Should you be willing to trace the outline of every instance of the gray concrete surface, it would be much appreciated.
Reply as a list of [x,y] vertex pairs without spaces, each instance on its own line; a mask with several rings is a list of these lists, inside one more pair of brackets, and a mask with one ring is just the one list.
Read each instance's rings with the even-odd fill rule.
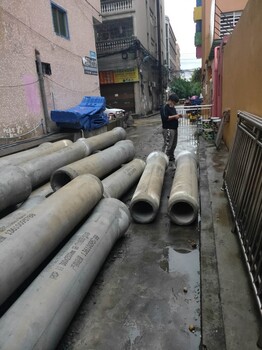
[[[226,149],[217,151],[213,144],[200,138],[198,143],[196,126],[190,125],[187,120],[183,120],[179,129],[179,141],[176,153],[185,148],[196,152],[199,147],[199,176],[201,207],[201,215],[195,224],[183,227],[172,224],[167,215],[167,204],[175,169],[174,164],[170,164],[166,172],[159,213],[152,224],[139,224],[132,222],[125,236],[115,246],[86,297],[57,350],[73,349],[82,350],[191,350],[199,349],[218,350],[255,350],[259,331],[259,316],[237,239],[231,232],[232,224],[230,212],[225,193],[221,191],[223,170],[228,156]],[[128,137],[135,143],[136,157],[145,160],[149,153],[155,150],[161,150],[162,140],[160,117],[156,115],[149,118],[137,119],[132,127],[127,129]],[[128,205],[132,197],[133,189],[121,199]]]
[[[217,275],[212,276],[202,265],[202,276],[206,277],[214,285],[217,278],[219,291],[217,292],[221,313],[222,319],[220,323],[224,328],[225,342],[225,347],[216,347],[220,349],[235,350],[254,350],[259,348],[256,345],[261,327],[261,316],[258,310],[245,262],[237,235],[232,233],[234,225],[226,194],[221,190],[223,186],[223,174],[228,157],[227,150],[223,144],[218,152],[213,144],[202,139],[200,148],[204,154],[206,165],[207,179],[210,196],[210,206],[212,215],[213,235],[215,246],[215,253],[217,264]],[[212,331],[211,326],[203,327],[203,338],[209,339]],[[203,320],[208,302],[202,304],[202,318]],[[207,238],[206,233],[201,230],[201,241]],[[202,208],[202,215],[205,209]]]

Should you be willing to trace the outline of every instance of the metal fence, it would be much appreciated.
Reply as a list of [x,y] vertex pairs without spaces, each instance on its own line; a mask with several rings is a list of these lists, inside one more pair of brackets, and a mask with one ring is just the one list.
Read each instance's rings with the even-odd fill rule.
[[176,107],[177,113],[190,116],[191,115],[202,117],[203,119],[207,119],[211,117],[211,110],[212,106],[211,104],[209,105],[189,105],[191,106],[177,105]]
[[261,312],[262,296],[262,202],[262,118],[259,118],[249,113],[240,111],[238,114],[238,122],[236,136],[225,173],[224,184],[234,218],[235,222],[235,228],[240,240],[257,300]]

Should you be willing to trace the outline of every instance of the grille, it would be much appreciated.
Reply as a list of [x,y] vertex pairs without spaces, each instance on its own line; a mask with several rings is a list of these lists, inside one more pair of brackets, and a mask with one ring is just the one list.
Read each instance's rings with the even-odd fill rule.
[[236,231],[239,237],[255,293],[261,313],[262,291],[262,285],[261,281],[262,273],[262,119],[249,113],[240,111],[238,114],[238,121],[237,130],[233,147],[229,157],[229,161],[225,172],[224,183],[226,191],[234,218]]

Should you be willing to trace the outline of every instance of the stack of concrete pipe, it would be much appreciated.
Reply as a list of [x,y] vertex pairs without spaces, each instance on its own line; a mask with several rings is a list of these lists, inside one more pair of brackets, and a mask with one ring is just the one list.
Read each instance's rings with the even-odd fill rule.
[[[71,173],[70,181],[62,186],[53,193],[50,182],[34,191],[29,199],[22,204],[18,210],[0,220],[0,305],[4,303],[12,294],[37,268],[96,205],[102,197],[120,198],[127,190],[137,182],[145,167],[145,162],[139,159],[133,159],[135,151],[132,141],[117,141],[115,145],[86,158],[79,168],[79,162],[72,163],[69,168]],[[104,179],[104,185],[93,173],[101,177],[120,167],[123,163],[127,163],[114,173]],[[98,145],[94,142],[94,138],[90,138],[89,144],[95,149]],[[123,180],[119,187],[121,177]],[[99,147],[102,147],[101,140]]]
[[[143,172],[145,167],[145,162],[140,159],[133,159],[133,160],[125,164],[120,168],[107,177],[103,179],[102,183],[103,187],[103,196],[106,198],[115,198],[119,199],[133,186],[137,183]],[[15,222],[23,217],[34,207],[39,204],[43,201],[49,196],[53,193],[50,182],[46,184],[33,191],[27,200],[16,210],[7,215],[0,220],[0,232],[2,232]]]
[[[70,164],[70,171],[75,171],[69,182],[58,188],[53,193],[50,182],[33,192],[27,201],[22,204],[13,218],[7,217],[0,233],[0,305],[6,302],[13,293],[48,257],[79,224],[93,211],[87,220],[58,253],[2,316],[0,323],[0,349],[7,349],[54,349],[70,322],[116,240],[125,233],[130,223],[130,212],[124,204],[115,198],[119,198],[132,186],[137,182],[145,167],[145,162],[139,159],[134,159],[134,147],[132,141],[121,141],[112,146],[85,159],[80,168],[78,162]],[[103,184],[92,172],[102,177],[123,164],[127,163],[103,180]]]
[[[124,234],[130,223],[129,211],[123,203],[116,199],[106,198],[99,203],[90,217],[31,284],[20,297],[9,309],[0,320],[0,349],[5,350],[37,349],[48,350],[55,349],[59,341],[74,315],[116,240]],[[57,193],[64,190],[60,189]]]
[[199,208],[198,185],[197,163],[196,156],[189,151],[183,151],[178,154],[176,161],[176,171],[171,190],[168,203],[168,214],[172,222],[179,225],[188,225],[194,222],[198,215]]
[[96,205],[102,197],[103,193],[103,188],[100,180],[94,176],[89,174],[80,176],[75,179],[61,189],[27,212],[27,214],[0,233],[0,305],[13,293],[48,256],[87,215]]
[[[12,205],[20,203],[29,197],[32,189],[48,181],[52,173],[57,169],[63,166],[71,163],[88,156],[96,151],[106,148],[121,140],[126,139],[126,133],[123,128],[118,127],[110,131],[85,139],[78,139],[75,143],[71,144],[67,141],[61,142],[57,145],[43,150],[40,146],[30,151],[21,152],[20,158],[24,161],[20,162],[19,155],[11,157],[5,157],[1,159],[2,165],[0,169],[0,211]],[[64,146],[59,150],[56,148]]]
[[[42,170],[39,165],[46,164],[47,160],[58,160],[57,155],[61,150],[43,154],[41,149],[41,162],[37,155],[40,149],[26,154],[21,162],[14,156],[11,164],[11,157],[2,161],[6,169],[14,171],[8,175],[20,173],[31,181],[28,192],[19,197],[14,203],[20,203],[22,198],[29,197],[16,211],[0,220],[0,304],[5,308],[17,290],[37,269],[59,247],[70,233],[72,237],[68,242],[8,309],[0,319],[0,349],[55,349],[60,339],[88,290],[116,240],[125,233],[130,223],[130,213],[126,206],[118,200],[125,192],[137,183],[145,168],[145,162],[140,159],[134,159],[135,151],[133,143],[129,140],[118,141],[126,136],[121,130],[121,136],[117,133],[117,139],[110,137],[110,142],[95,143],[93,138],[88,139],[88,147],[85,140],[79,140],[77,146],[68,144],[63,150],[72,148],[65,153],[70,157],[70,166],[59,168],[56,161],[56,169],[52,171],[51,181],[59,174],[65,172],[68,180],[57,187],[52,181],[37,189],[31,193],[32,188],[37,185],[35,169]],[[82,157],[97,149],[107,148],[77,162],[71,162],[74,151],[79,151]],[[41,181],[49,176],[39,174]],[[84,155],[80,145],[85,144]],[[74,234],[76,226],[81,228]],[[98,177],[104,178],[102,183]],[[9,205],[15,201],[9,201]]]

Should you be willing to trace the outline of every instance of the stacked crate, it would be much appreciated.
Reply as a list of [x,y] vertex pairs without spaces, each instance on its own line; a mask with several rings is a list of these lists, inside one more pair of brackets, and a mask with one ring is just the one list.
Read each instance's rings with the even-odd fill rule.
[[202,119],[202,134],[205,140],[214,140],[214,131],[212,126],[212,122],[211,119]]
[[203,136],[205,140],[213,140],[215,139],[218,132],[220,123],[221,123],[221,119],[216,117],[212,117],[208,119],[202,119],[201,122],[201,133]]

